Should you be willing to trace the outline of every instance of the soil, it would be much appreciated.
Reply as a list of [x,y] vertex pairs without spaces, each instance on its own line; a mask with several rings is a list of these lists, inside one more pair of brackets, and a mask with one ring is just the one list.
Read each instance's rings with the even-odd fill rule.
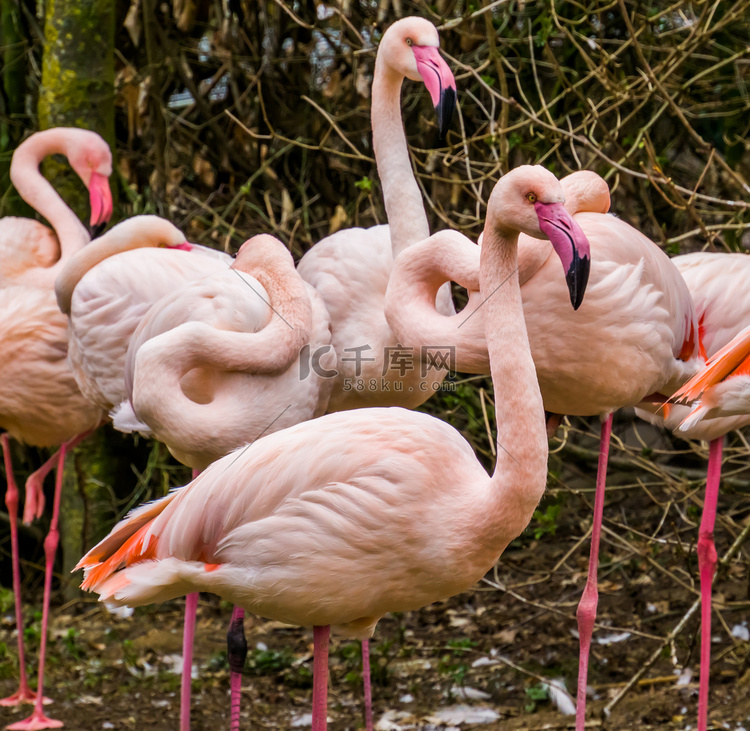
[[[509,547],[495,571],[471,592],[413,613],[387,616],[379,624],[372,644],[376,727],[382,731],[405,729],[501,729],[511,731],[573,728],[573,716],[563,714],[551,698],[548,682],[557,679],[574,694],[578,668],[575,611],[586,576],[596,443],[590,434],[575,438],[572,430],[564,455],[552,455],[550,490],[528,530]],[[694,612],[672,639],[668,638],[699,595],[695,548],[703,485],[691,476],[702,464],[696,455],[681,454],[682,477],[672,470],[673,452],[648,453],[647,467],[626,429],[615,442],[609,479],[599,575],[599,609],[590,669],[589,727],[612,729],[696,729],[699,612]],[[45,690],[55,700],[47,711],[70,729],[178,729],[182,602],[138,609],[131,618],[117,618],[88,598],[65,606],[53,605],[50,655]],[[312,632],[249,616],[245,622],[249,651],[243,682],[242,728],[285,729],[308,726],[311,703]],[[750,729],[750,649],[747,551],[743,548],[720,570],[715,581],[709,728]],[[216,597],[202,595],[198,613],[191,728],[196,731],[228,728],[229,706],[225,643],[230,607]],[[329,727],[332,731],[363,728],[359,644],[333,639],[330,658]],[[723,487],[716,529],[717,551],[721,558],[748,522],[747,478],[740,444],[727,451],[729,480]],[[5,601],[0,638],[0,694],[15,691],[16,656],[12,607]],[[653,654],[658,658],[605,720],[601,711]],[[38,619],[31,618],[26,631],[32,676],[36,670]],[[1,722],[18,720],[29,711],[0,708]]]

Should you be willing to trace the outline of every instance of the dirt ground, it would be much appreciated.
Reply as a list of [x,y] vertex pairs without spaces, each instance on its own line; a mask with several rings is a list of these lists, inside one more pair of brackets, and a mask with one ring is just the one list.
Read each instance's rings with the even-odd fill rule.
[[[527,531],[509,547],[495,571],[472,592],[416,612],[383,618],[373,642],[375,720],[380,731],[407,729],[502,729],[510,731],[573,728],[573,717],[562,713],[548,687],[555,680],[574,694],[578,667],[575,610],[586,576],[595,451],[593,437],[571,431],[561,453],[552,455],[549,493]],[[700,612],[678,626],[699,595],[694,545],[702,501],[699,455],[682,452],[680,470],[671,467],[676,457],[670,449],[645,454],[633,434],[621,429],[613,447],[599,577],[599,613],[590,669],[590,727],[611,729],[695,729]],[[128,619],[114,617],[89,599],[54,608],[47,692],[54,700],[48,711],[71,729],[174,729],[178,728],[182,602],[139,609]],[[309,726],[311,701],[312,633],[250,616],[246,621],[249,652],[243,687],[243,729],[285,729]],[[747,548],[742,547],[720,570],[715,583],[710,707],[711,729],[750,729],[750,651]],[[225,633],[231,609],[215,597],[203,595],[200,603],[194,666],[192,730],[199,731],[229,727],[228,672],[225,662]],[[363,727],[359,645],[336,640],[332,643],[329,712],[331,731]],[[723,556],[749,521],[746,447],[742,443],[729,450],[716,533],[718,554]],[[6,595],[0,619],[0,694],[15,690],[15,621]],[[656,660],[606,719],[601,715],[604,708],[653,654]],[[36,670],[38,620],[31,617],[26,630],[32,673]],[[0,720],[5,723],[21,718],[21,711],[0,708]]]

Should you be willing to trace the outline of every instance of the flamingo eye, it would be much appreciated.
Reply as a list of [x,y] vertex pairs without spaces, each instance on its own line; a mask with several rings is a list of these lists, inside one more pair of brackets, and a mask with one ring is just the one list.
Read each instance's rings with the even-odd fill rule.
[[536,202],[537,200],[537,196],[532,192],[531,192],[526,195],[526,199],[532,204]]
[[406,44],[411,47],[413,44],[413,42],[411,38],[406,38]]

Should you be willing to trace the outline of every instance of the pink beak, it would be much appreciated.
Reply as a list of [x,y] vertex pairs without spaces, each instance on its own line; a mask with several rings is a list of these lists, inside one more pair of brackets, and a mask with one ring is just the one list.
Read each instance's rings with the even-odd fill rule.
[[166,248],[177,250],[187,251],[191,251],[194,245],[189,243],[186,241],[176,245],[171,245]]
[[590,272],[590,245],[584,233],[561,203],[548,203],[536,202],[534,205],[538,216],[540,229],[549,239],[563,266],[573,308],[577,310],[582,303]]
[[100,227],[108,222],[113,212],[113,204],[112,197],[107,176],[94,172],[92,172],[89,184],[89,189],[91,212],[90,224],[92,228]]
[[440,55],[437,47],[416,45],[411,47],[416,60],[417,68],[430,95],[438,117],[439,133],[442,138],[450,123],[456,103],[456,86],[455,79],[450,69]]

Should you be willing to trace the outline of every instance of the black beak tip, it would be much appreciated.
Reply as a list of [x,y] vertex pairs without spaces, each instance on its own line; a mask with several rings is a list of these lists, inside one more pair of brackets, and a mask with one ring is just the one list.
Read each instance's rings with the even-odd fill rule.
[[586,288],[588,281],[590,269],[590,259],[587,255],[580,259],[576,253],[569,269],[566,275],[566,280],[568,287],[572,306],[574,310],[578,310],[583,301]]
[[454,88],[449,87],[442,90],[439,102],[436,108],[436,112],[438,119],[438,124],[439,136],[441,141],[445,140],[451,123],[455,108],[457,99],[456,92]]
[[89,230],[91,238],[93,239],[97,238],[102,235],[107,225],[107,222],[103,222],[93,225],[89,225]]

